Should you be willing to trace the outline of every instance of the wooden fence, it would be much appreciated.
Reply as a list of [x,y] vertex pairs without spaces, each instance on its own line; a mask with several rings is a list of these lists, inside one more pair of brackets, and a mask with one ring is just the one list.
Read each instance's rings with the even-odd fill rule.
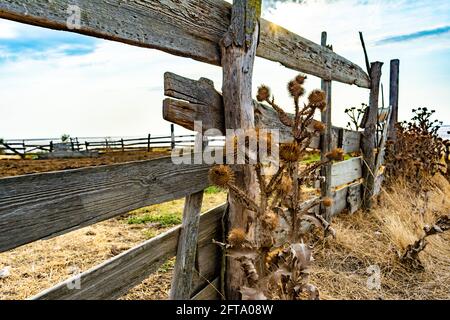
[[[145,151],[149,152],[154,148],[168,148],[173,149],[176,147],[193,146],[195,141],[195,134],[177,135],[174,134],[173,125],[171,125],[171,135],[165,136],[159,136],[148,134],[148,137],[126,138],[77,138],[69,138],[64,142],[70,150],[75,151],[121,152],[132,151]],[[23,158],[27,155],[33,155],[51,152],[55,151],[55,144],[64,143],[59,139],[44,138],[46,139],[10,139],[0,141],[0,149],[2,149],[4,154],[8,154],[17,155]]]
[[[3,0],[0,4],[0,17],[49,28],[71,31],[143,47],[159,49],[170,53],[216,65],[222,65],[224,72],[224,89],[222,94],[215,90],[211,81],[203,78],[197,81],[166,72],[164,81],[166,98],[163,104],[163,115],[165,119],[192,130],[197,119],[203,121],[203,130],[232,128],[245,108],[249,118],[243,122],[271,129],[280,129],[283,142],[290,139],[289,130],[280,123],[273,110],[263,104],[249,101],[249,84],[254,55],[280,63],[286,67],[322,78],[329,105],[321,120],[328,125],[328,132],[311,142],[310,148],[320,150],[322,155],[332,147],[341,147],[348,153],[359,152],[359,156],[328,166],[323,173],[326,178],[321,187],[322,195],[335,198],[330,212],[321,211],[329,217],[344,211],[354,212],[363,206],[369,209],[371,199],[379,192],[382,178],[379,174],[383,158],[383,146],[389,125],[377,141],[376,136],[379,86],[382,62],[372,63],[369,76],[363,69],[335,53],[326,46],[326,34],[322,38],[322,44],[318,45],[264,19],[250,29],[246,19],[258,17],[258,12],[245,0],[236,1],[233,6],[221,0],[154,1],[150,3],[114,0],[79,0],[81,24],[76,29],[67,25],[69,0],[58,0],[47,2],[32,0],[22,3],[12,0]],[[221,253],[211,240],[221,240],[230,221],[224,221],[225,204],[199,216],[203,191],[209,184],[207,176],[210,164],[174,164],[170,157],[152,160],[6,178],[0,179],[0,253],[40,239],[46,239],[117,216],[142,207],[186,197],[183,224],[37,295],[32,299],[111,299],[118,298],[153,272],[169,258],[177,255],[170,297],[174,299],[220,299],[222,261]],[[331,80],[370,89],[370,102],[364,133],[331,126]],[[224,47],[223,38],[231,24],[237,36],[252,30],[251,39],[259,38],[258,44],[246,38],[246,49],[242,49],[242,39],[232,42],[234,51]],[[234,69],[245,73],[240,82],[234,79]],[[243,98],[234,105],[230,89],[240,93],[236,98]],[[80,279],[81,289],[75,289],[69,284]],[[250,69],[243,68],[239,63],[250,63]]]

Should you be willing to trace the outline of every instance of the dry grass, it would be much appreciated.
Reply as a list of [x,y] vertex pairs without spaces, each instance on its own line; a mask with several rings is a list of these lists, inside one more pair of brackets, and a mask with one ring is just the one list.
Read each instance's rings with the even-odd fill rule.
[[[337,240],[328,239],[316,244],[315,266],[312,272],[312,282],[321,289],[322,299],[450,299],[450,236],[448,232],[427,238],[429,244],[419,256],[426,269],[422,272],[410,269],[400,263],[399,257],[404,251],[407,245],[412,243],[423,235],[422,227],[426,224],[432,224],[438,216],[450,213],[450,184],[442,177],[436,176],[429,185],[426,193],[419,195],[409,190],[402,182],[398,182],[389,193],[384,193],[380,198],[379,204],[371,214],[359,212],[351,216],[343,215],[335,220],[334,227],[337,232]],[[370,275],[367,269],[375,265],[381,269],[381,290],[369,290],[367,283]]]
[[[138,218],[150,215],[161,215],[161,222],[164,222],[164,216],[170,214],[181,218],[184,199],[173,201],[140,209],[118,218],[102,222],[52,239],[35,242],[4,253],[0,254],[0,269],[11,266],[11,273],[9,277],[0,280],[0,299],[23,299],[28,298],[70,277],[73,272],[82,272],[150,238],[155,236],[172,227],[164,223],[143,223],[133,224],[128,223],[131,217]],[[131,290],[123,299],[166,299],[169,290],[173,261],[163,265],[158,272],[152,275],[141,284]],[[225,201],[226,196],[225,192],[206,192],[202,208],[203,212],[216,206]]]

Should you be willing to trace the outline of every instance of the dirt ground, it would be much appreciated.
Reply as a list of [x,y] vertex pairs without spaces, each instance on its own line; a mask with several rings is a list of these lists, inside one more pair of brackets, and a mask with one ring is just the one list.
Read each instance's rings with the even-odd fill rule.
[[112,152],[100,154],[98,157],[92,158],[61,159],[43,160],[35,160],[27,159],[23,160],[19,159],[0,159],[0,177],[14,176],[41,172],[45,172],[69,169],[73,169],[91,166],[107,165],[112,164],[132,161],[152,159],[170,155],[170,150],[159,149],[161,150],[154,150],[151,152],[141,151],[119,152]]

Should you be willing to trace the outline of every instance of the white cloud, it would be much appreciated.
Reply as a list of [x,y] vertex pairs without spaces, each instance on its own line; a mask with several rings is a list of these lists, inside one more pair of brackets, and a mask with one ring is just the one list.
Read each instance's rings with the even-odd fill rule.
[[0,20],[0,40],[3,39],[10,39],[14,38],[18,36],[17,28],[17,24],[12,24],[14,23],[4,20]]

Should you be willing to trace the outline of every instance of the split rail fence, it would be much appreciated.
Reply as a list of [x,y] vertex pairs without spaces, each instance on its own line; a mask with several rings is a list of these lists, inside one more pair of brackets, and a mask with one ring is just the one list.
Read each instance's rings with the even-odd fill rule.
[[[174,299],[217,299],[222,297],[221,278],[222,253],[212,240],[223,240],[225,204],[200,215],[203,191],[208,185],[208,164],[174,164],[171,157],[159,159],[5,178],[0,179],[0,253],[38,240],[51,238],[146,206],[186,197],[183,220],[181,225],[116,256],[37,295],[31,299],[114,299],[119,297],[158,269],[167,259],[177,256],[170,297]],[[371,65],[369,75],[360,67],[335,53],[327,47],[324,33],[321,46],[261,18],[256,56],[281,63],[285,67],[323,78],[322,88],[327,92],[329,106],[321,118],[329,130],[325,134],[311,142],[310,148],[320,150],[322,155],[333,147],[342,147],[346,153],[360,154],[348,160],[336,163],[324,169],[325,181],[321,186],[322,194],[334,197],[334,203],[329,212],[323,212],[330,217],[344,211],[353,212],[368,204],[380,190],[383,147],[389,126],[387,124],[380,140],[376,142],[376,128],[378,109],[378,97],[382,63],[376,62]],[[153,2],[83,0],[76,1],[82,12],[80,28],[74,29],[67,27],[68,11],[72,2],[67,0],[55,0],[51,2],[32,0],[22,3],[12,0],[3,0],[0,4],[0,17],[39,26],[76,32],[143,47],[159,49],[170,53],[221,66],[220,41],[232,22],[232,5],[222,0],[151,1]],[[164,82],[166,98],[163,104],[163,118],[192,130],[194,121],[203,120],[203,131],[212,128],[225,130],[224,99],[208,79],[193,80],[166,72]],[[369,109],[364,133],[331,126],[331,81],[353,84],[370,90]],[[290,133],[278,119],[274,111],[264,104],[253,102],[256,126],[264,128],[280,129],[282,141],[290,140]],[[398,84],[391,83],[391,105],[395,108],[398,97]],[[69,284],[80,280],[80,290]],[[248,1],[235,1],[237,6]],[[390,70],[398,75],[398,67]]]
[[[144,151],[150,152],[154,148],[165,148],[186,147],[193,146],[195,141],[195,135],[190,134],[182,135],[174,135],[174,125],[171,125],[171,135],[167,136],[159,136],[148,134],[148,137],[136,138],[77,138],[70,138],[65,143],[71,151],[88,151],[111,152]],[[6,140],[0,140],[0,149],[4,154],[11,155],[17,155],[23,158],[27,155],[34,155],[51,152],[55,151],[55,144],[63,142],[58,139],[10,139]]]

